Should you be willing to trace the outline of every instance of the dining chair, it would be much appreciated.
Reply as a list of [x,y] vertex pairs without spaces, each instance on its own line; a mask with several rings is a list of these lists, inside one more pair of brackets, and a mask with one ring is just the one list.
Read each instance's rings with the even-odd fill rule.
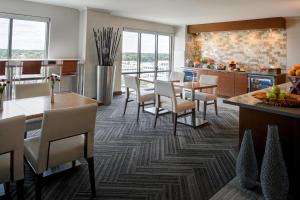
[[94,160],[93,156],[94,146],[94,134],[97,104],[90,104],[79,107],[76,107],[46,111],[44,113],[41,133],[40,137],[34,137],[25,139],[24,150],[25,158],[30,167],[32,168],[36,176],[36,199],[41,199],[43,173],[50,168],[70,162],[74,163],[77,159],[84,158],[87,160],[88,164],[90,183],[93,197],[96,195],[94,171]]
[[[15,87],[15,98],[18,99],[28,98],[42,96],[50,96],[50,92],[49,83],[45,82],[47,83],[40,83],[20,84],[16,84]],[[28,137],[27,136],[27,132],[33,130],[40,129],[41,127],[42,121],[42,117],[38,118],[26,120],[26,131],[24,134],[24,138]]]
[[4,183],[5,189],[5,194],[10,200],[10,193],[9,195],[10,186],[10,182],[16,182],[17,195],[18,199],[24,199],[24,158],[23,160],[24,152],[24,144],[23,135],[25,128],[25,116],[17,116],[12,118],[4,119],[0,120],[0,179],[0,183]]
[[[123,115],[125,115],[125,114],[127,107],[128,102],[135,101],[136,101],[137,105],[137,119],[135,120],[139,121],[139,118],[140,108],[141,106],[144,112],[144,106],[148,105],[153,104],[153,103],[155,99],[154,91],[152,91],[140,90],[139,82],[137,77],[135,76],[128,75],[124,75],[125,87],[126,87],[125,102]],[[134,99],[130,99],[130,95],[132,94],[132,90],[131,92],[130,89],[135,91],[135,97]],[[151,103],[146,103],[146,102],[150,102]]]
[[[184,82],[185,74],[183,72],[179,72],[173,71],[170,73],[169,80],[169,81],[173,82],[177,81],[180,82]],[[178,93],[180,97],[183,98],[183,89],[179,87],[174,87],[174,89],[177,96]]]
[[16,79],[23,82],[28,81],[34,81],[41,80],[46,78],[42,73],[42,61],[40,60],[34,60],[30,61],[22,61],[21,64],[21,68],[19,77],[15,77],[18,78]]
[[[159,109],[162,108],[171,112],[172,112],[173,128],[173,132],[175,136],[176,134],[177,122],[177,118],[180,117],[190,114],[192,114],[192,120],[194,123],[195,113],[195,103],[194,101],[190,101],[178,98],[176,98],[176,95],[174,87],[173,82],[160,81],[158,80],[156,81],[155,82],[155,97],[156,95],[155,108],[156,106],[155,115],[154,128],[156,127],[157,119],[159,115]],[[184,112],[186,113],[179,115],[179,113],[181,113]],[[191,112],[186,112],[187,110],[191,110]]]
[[[199,110],[200,105],[200,101],[204,101],[203,114],[203,119],[205,120],[206,118],[207,106],[210,105],[214,104],[215,108],[215,112],[217,116],[218,115],[217,102],[217,96],[216,92],[217,88],[218,87],[213,88],[213,92],[212,94],[203,92],[195,92],[195,99],[197,102],[198,112]],[[199,79],[200,84],[217,85],[218,85],[218,76],[208,75],[201,75],[200,74]],[[190,97],[190,93],[186,93],[186,97]]]

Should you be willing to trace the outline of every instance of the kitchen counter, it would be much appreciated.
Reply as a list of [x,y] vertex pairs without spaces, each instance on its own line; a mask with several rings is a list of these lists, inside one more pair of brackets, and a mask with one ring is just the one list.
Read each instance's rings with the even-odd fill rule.
[[[253,92],[234,97],[227,99],[224,100],[224,104],[225,103],[242,107],[254,109],[260,111],[262,111],[277,114],[300,119],[300,108],[293,108],[277,107],[269,105],[263,104],[262,101],[252,96],[253,93],[258,92],[256,91],[254,92]],[[287,83],[280,85],[280,88],[284,90],[289,91],[289,90],[292,85],[291,83]],[[266,91],[271,89],[265,89],[263,90],[259,90],[262,91]]]
[[[280,142],[281,144],[283,156],[286,164],[290,183],[290,194],[294,196],[294,199],[300,199],[300,192],[298,182],[300,175],[300,108],[292,108],[278,107],[262,104],[261,100],[256,99],[251,95],[254,93],[248,93],[224,100],[224,103],[239,106],[239,144],[241,144],[244,133],[246,129],[251,129],[253,141],[257,159],[258,165],[260,168],[264,154],[267,135],[267,128],[269,124],[276,125],[278,126]],[[281,89],[289,90],[291,83],[280,84]],[[270,89],[259,90],[261,91],[265,91]]]

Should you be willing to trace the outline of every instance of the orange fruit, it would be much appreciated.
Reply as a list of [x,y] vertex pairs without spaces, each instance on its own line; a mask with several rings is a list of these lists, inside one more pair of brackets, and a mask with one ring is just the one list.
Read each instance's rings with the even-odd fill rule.
[[299,69],[297,70],[296,71],[296,76],[300,76],[300,69]]
[[293,67],[295,70],[299,70],[300,68],[300,64],[294,64]]
[[297,71],[293,69],[289,69],[291,70],[288,70],[288,74],[292,76],[295,76],[296,72]]

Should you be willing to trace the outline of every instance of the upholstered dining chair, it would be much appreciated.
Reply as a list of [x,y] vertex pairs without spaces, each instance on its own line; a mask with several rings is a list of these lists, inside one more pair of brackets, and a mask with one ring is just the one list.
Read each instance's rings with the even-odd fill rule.
[[[155,96],[153,91],[148,91],[140,90],[138,78],[135,76],[128,75],[124,75],[125,87],[126,87],[125,102],[123,115],[125,115],[126,110],[128,102],[135,101],[136,101],[137,105],[137,122],[139,119],[140,108],[141,106],[144,112],[144,106],[148,105],[153,104],[154,100],[155,100]],[[129,90],[134,90],[135,93],[135,97],[132,99],[130,99],[131,93],[132,91]],[[146,103],[149,102],[151,103]]]
[[[40,83],[20,84],[16,84],[15,87],[15,98],[18,99],[28,98],[32,97],[45,96],[50,96],[50,92],[49,83],[45,82],[46,83]],[[27,132],[33,130],[39,129],[41,128],[42,118],[38,118],[34,119],[26,120],[26,128],[25,137],[26,139]]]
[[[203,92],[195,92],[195,99],[197,102],[198,112],[199,110],[200,101],[202,101],[204,102],[203,113],[203,119],[205,120],[206,118],[207,106],[210,105],[214,104],[215,106],[215,111],[216,115],[218,115],[217,102],[217,96],[216,92],[217,88],[218,87],[214,88],[212,94]],[[218,85],[218,78],[217,76],[209,75],[200,75],[199,78],[200,85],[201,84]],[[185,96],[190,97],[190,94],[188,93],[185,94],[187,95]]]
[[[184,72],[179,72],[173,71],[170,73],[169,80],[171,82],[177,81],[181,82],[184,82],[185,75]],[[179,94],[180,97],[183,98],[183,89],[179,87],[174,87],[174,89],[177,96]]]
[[[182,99],[176,97],[174,86],[172,82],[161,81],[157,80],[156,82],[155,80],[155,94],[156,98],[155,105],[156,109],[155,112],[155,116],[154,129],[156,126],[157,119],[159,115],[159,109],[162,108],[171,112],[172,112],[173,126],[173,132],[175,136],[176,134],[177,122],[177,118],[185,115],[192,114],[192,119],[194,122],[195,114],[195,102]],[[179,115],[177,114],[182,112],[186,113]],[[184,112],[187,111],[188,110],[192,110],[191,112]]]
[[36,199],[41,199],[42,184],[43,172],[53,167],[69,162],[75,161],[81,158],[85,158],[87,160],[88,164],[92,194],[94,196],[96,195],[94,171],[94,160],[93,156],[94,146],[94,134],[97,104],[90,104],[85,106],[47,111],[44,113],[41,133],[40,137],[34,137],[25,139],[24,150],[25,158],[35,173],[36,177]]
[[23,135],[25,128],[25,116],[19,116],[0,120],[0,179],[0,183],[4,183],[5,187],[5,193],[9,200],[10,182],[16,182],[17,193],[18,199],[24,199],[24,158],[23,160],[24,152],[24,142]]

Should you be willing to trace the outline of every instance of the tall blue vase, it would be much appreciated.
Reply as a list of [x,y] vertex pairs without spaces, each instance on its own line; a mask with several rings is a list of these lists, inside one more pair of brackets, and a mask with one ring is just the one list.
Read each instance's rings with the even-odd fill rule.
[[251,130],[247,129],[244,134],[239,153],[237,158],[236,165],[236,174],[241,187],[248,189],[250,189],[255,188],[258,175],[258,172],[257,163],[253,142],[251,132]]
[[273,125],[268,125],[268,132],[265,150],[261,168],[261,172],[260,176],[262,191],[264,196],[266,200],[286,200],[288,196],[289,186],[289,181],[287,172],[285,164],[282,153],[281,146],[279,138],[277,126]]

